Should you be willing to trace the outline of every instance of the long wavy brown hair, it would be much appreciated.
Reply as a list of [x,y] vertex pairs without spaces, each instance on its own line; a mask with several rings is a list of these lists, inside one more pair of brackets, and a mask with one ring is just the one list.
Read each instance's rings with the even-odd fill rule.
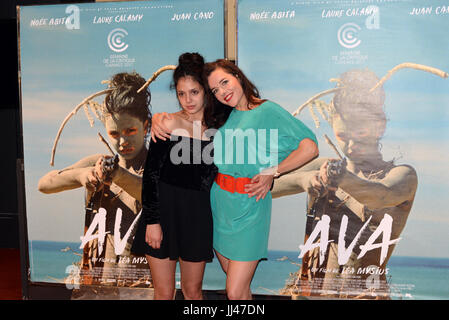
[[209,85],[207,80],[212,72],[219,68],[223,69],[225,72],[230,74],[238,78],[243,90],[243,92],[247,100],[251,104],[255,104],[257,105],[260,101],[260,95],[258,89],[232,61],[224,59],[219,59],[213,62],[206,63],[203,70],[204,83],[209,92],[211,92]]

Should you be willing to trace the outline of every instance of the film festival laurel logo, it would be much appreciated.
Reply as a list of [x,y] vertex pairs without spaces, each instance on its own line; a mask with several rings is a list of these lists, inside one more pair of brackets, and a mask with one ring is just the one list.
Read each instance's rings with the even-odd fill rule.
[[357,32],[362,29],[361,28],[361,27],[354,23],[347,23],[342,26],[338,29],[337,36],[339,44],[344,47],[350,49],[352,49],[360,45],[361,41],[361,40],[357,38]]
[[378,30],[380,27],[380,11],[378,6],[369,6],[362,9],[354,9],[340,10],[336,16],[341,17],[345,15],[349,17],[366,16],[364,24],[359,24],[352,22],[345,23],[338,28],[337,35],[337,40],[339,44],[344,50],[340,51],[338,55],[333,55],[331,60],[338,64],[359,64],[364,63],[368,60],[368,55],[362,54],[359,48],[362,43],[362,35],[364,36],[368,33],[362,33],[364,27],[368,30]]
[[108,58],[104,58],[103,61],[105,67],[132,67],[136,61],[135,58],[131,58],[125,52],[129,47],[129,43],[127,39],[128,35],[128,31],[122,28],[116,28],[111,30],[107,36],[107,44],[110,50],[114,52]]
[[128,45],[124,40],[128,34],[128,32],[124,29],[120,28],[116,28],[109,33],[107,38],[107,42],[110,49],[115,52],[120,53],[124,51],[128,48]]

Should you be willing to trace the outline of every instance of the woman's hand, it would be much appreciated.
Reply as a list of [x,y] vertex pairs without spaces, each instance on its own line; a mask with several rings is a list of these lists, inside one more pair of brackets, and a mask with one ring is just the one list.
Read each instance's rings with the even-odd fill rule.
[[256,197],[256,201],[257,203],[260,199],[264,199],[266,195],[270,190],[274,179],[273,174],[267,174],[261,173],[253,177],[250,184],[245,185],[245,192],[247,192],[249,197],[257,196]]
[[146,229],[145,242],[154,249],[159,249],[160,247],[163,236],[163,233],[160,224],[149,224],[151,225],[147,225]]
[[324,183],[320,178],[320,172],[322,171],[314,171],[311,176],[307,183],[306,190],[308,193],[314,197],[318,198],[322,197],[326,195],[328,191],[325,184]]
[[343,177],[347,171],[346,167],[347,163],[346,158],[342,160],[330,159],[323,164],[320,168],[319,175],[319,179],[322,181],[323,185],[331,190],[335,191],[343,178]]
[[108,155],[104,155],[97,160],[94,169],[97,178],[102,184],[111,185],[114,177],[117,173],[119,168],[118,162],[118,158],[114,164],[112,157],[113,158],[112,156]]
[[100,191],[103,185],[96,173],[96,167],[86,167],[81,172],[78,177],[78,179],[79,183],[89,191],[92,192]]
[[168,113],[164,112],[162,113],[157,113],[153,115],[152,120],[151,130],[150,134],[153,141],[156,142],[156,137],[164,141],[170,138],[171,129],[170,131],[163,123],[164,118],[171,120],[172,116]]

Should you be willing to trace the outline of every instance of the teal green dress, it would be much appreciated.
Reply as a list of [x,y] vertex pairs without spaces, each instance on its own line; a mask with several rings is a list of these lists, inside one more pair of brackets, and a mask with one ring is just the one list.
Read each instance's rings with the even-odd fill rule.
[[[274,102],[266,101],[254,109],[246,111],[233,110],[225,124],[216,133],[214,139],[214,162],[220,173],[238,177],[247,177],[251,178],[260,173],[263,169],[277,165],[285,159],[291,152],[295,150],[303,139],[308,138],[317,143],[314,133],[298,119],[294,118],[290,113]],[[267,258],[268,239],[270,226],[272,202],[271,192],[257,202],[255,197],[249,198],[247,194],[233,193],[223,190],[214,182],[210,192],[214,231],[213,232],[213,248],[226,258],[237,261],[252,261]]]

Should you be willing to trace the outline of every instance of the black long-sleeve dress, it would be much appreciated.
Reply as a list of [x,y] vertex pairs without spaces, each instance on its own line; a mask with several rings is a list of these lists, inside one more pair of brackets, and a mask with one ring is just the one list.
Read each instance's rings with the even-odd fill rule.
[[[183,260],[195,262],[212,260],[213,256],[212,241],[213,227],[209,192],[214,180],[217,170],[212,160],[213,145],[211,141],[201,140],[183,136],[172,136],[171,140],[151,142],[146,161],[143,175],[142,196],[142,213],[131,250],[135,254],[146,254],[161,259],[168,258],[175,260],[179,258]],[[163,237],[160,249],[154,249],[145,242],[146,225],[158,223],[162,226]]]

